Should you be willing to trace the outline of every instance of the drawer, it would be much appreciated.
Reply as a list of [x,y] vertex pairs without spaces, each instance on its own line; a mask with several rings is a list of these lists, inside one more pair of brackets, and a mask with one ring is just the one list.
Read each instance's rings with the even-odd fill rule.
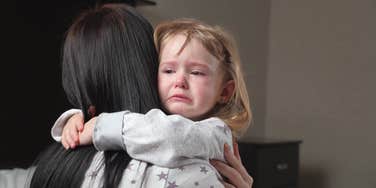
[[289,145],[277,146],[272,146],[260,148],[257,149],[256,157],[257,159],[257,168],[258,169],[257,176],[257,181],[262,182],[263,187],[277,188],[280,187],[291,187],[297,183],[299,159],[299,154],[298,145],[294,144],[287,144]]

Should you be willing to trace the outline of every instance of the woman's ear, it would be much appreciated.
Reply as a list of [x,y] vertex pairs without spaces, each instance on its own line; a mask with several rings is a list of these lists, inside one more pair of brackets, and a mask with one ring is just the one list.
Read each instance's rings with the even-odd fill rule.
[[233,94],[235,88],[235,84],[234,80],[230,80],[226,82],[223,87],[221,93],[219,103],[223,104],[228,102]]

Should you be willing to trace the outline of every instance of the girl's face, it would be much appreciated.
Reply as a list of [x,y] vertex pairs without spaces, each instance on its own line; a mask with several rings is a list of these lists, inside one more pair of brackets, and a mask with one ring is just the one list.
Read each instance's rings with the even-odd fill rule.
[[185,35],[177,35],[169,38],[162,45],[160,55],[160,62],[158,76],[158,88],[160,97],[164,108],[172,114],[179,114],[193,120],[199,120],[205,118],[205,116],[223,97],[223,91],[226,86],[223,82],[223,72],[220,67],[220,62],[206,50],[204,46],[196,39],[191,40],[179,54],[179,52],[186,39]]

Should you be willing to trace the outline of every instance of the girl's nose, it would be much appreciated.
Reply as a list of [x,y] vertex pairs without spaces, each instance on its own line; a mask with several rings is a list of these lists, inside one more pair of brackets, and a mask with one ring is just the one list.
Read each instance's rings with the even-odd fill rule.
[[177,76],[175,82],[175,87],[184,89],[188,89],[188,84],[184,74],[177,74]]

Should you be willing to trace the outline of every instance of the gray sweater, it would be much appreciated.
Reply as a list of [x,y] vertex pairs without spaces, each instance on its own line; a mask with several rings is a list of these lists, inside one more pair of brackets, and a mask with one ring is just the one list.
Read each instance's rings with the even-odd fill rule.
[[[133,159],[124,173],[119,187],[212,187],[224,187],[220,182],[221,178],[217,171],[208,162],[209,159],[218,159],[224,161],[223,150],[224,143],[228,143],[232,147],[232,137],[230,129],[219,118],[211,118],[195,122],[178,115],[166,115],[161,110],[153,109],[146,114],[132,113],[128,111],[113,113],[104,113],[99,116],[94,129],[93,139],[94,145],[99,151],[110,150],[126,150]],[[101,187],[104,165],[103,164],[103,152],[98,152],[88,170],[82,187]],[[63,113],[55,123],[51,132],[54,139],[60,142],[60,137],[63,127],[68,119],[74,114],[81,111],[73,109]],[[20,179],[19,177],[13,176],[6,176],[9,183],[12,179]],[[8,184],[3,187],[13,187]],[[151,163],[154,165],[147,165]]]

